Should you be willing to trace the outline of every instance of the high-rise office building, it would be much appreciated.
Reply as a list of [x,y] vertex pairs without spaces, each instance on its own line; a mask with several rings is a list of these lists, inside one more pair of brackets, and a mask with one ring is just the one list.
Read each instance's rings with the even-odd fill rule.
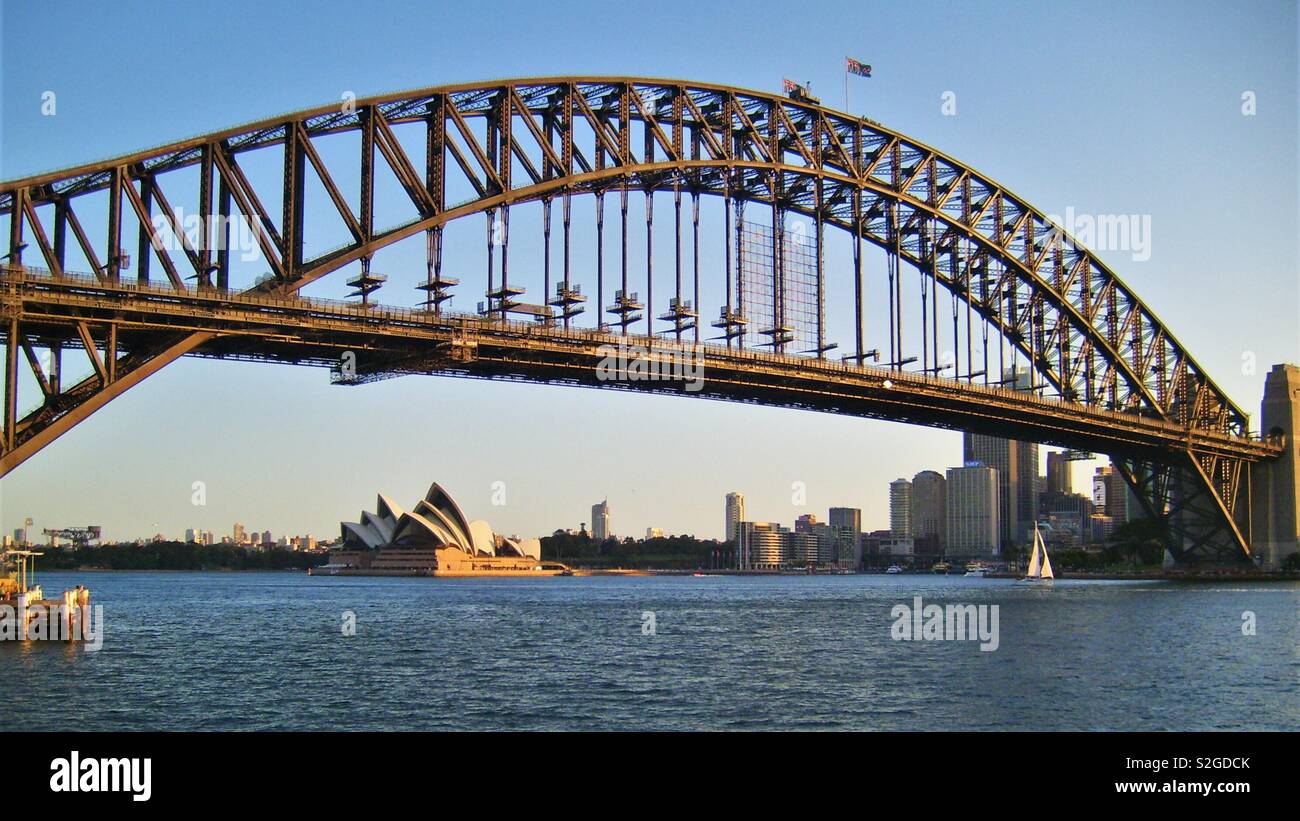
[[890,530],[895,538],[909,538],[911,534],[911,509],[912,487],[908,480],[900,478],[890,483]]
[[739,492],[731,492],[726,495],[725,530],[725,541],[734,543],[737,537],[737,529],[738,523],[744,520],[745,514],[744,495]]
[[[998,470],[1000,507],[999,514],[1001,543],[1007,546],[1028,540],[1036,516],[1042,480],[1039,475],[1038,444],[976,434],[966,433],[963,440],[964,462],[967,466],[976,462]],[[1029,371],[1009,369],[1003,373],[1003,384],[1013,390],[1031,391],[1032,387],[1032,375]]]
[[946,480],[944,476],[935,471],[927,470],[913,476],[911,494],[911,533],[917,554],[941,555],[944,549],[946,530],[947,505]]
[[1071,463],[1066,460],[1064,452],[1048,452],[1047,457],[1047,484],[1046,491],[1051,494],[1068,495],[1073,494],[1071,467]]
[[1114,520],[1116,526],[1129,520],[1129,488],[1120,473],[1112,464],[1096,468],[1093,480],[1093,503],[1107,516]]
[[862,539],[861,510],[857,508],[833,507],[829,509],[829,527],[834,546],[834,550],[831,560],[840,568],[846,570],[856,570],[860,567],[862,559]]
[[246,540],[245,526],[239,522],[234,523],[232,536],[235,544],[243,544]]
[[999,481],[999,509],[998,514],[1001,544],[1008,546],[1025,539],[1025,534],[1032,530],[1038,500],[1037,445],[978,434],[966,433],[963,439],[963,455],[966,466],[977,464],[996,469]]
[[1000,485],[996,469],[982,465],[970,465],[965,467],[948,469],[946,476],[946,553],[957,556],[991,556],[1000,554],[1002,530],[999,519],[1002,506],[999,499]]
[[603,501],[592,506],[592,538],[597,541],[603,541],[610,537],[610,512],[607,500]]

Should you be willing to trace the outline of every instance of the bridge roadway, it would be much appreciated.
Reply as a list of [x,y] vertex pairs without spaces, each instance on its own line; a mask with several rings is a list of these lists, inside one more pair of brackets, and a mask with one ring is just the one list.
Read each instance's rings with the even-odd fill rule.
[[[1192,452],[1254,461],[1279,455],[1280,445],[1202,428],[1186,427],[1137,412],[1096,408],[1026,392],[910,372],[722,345],[564,327],[556,323],[504,321],[472,315],[297,297],[105,279],[26,267],[0,270],[0,309],[7,324],[20,318],[28,341],[43,346],[55,340],[66,349],[80,347],[108,326],[123,358],[103,357],[109,368],[129,362],[131,346],[174,334],[179,341],[194,333],[211,334],[186,355],[338,367],[349,350],[355,355],[357,381],[404,374],[431,374],[649,391],[806,409],[998,435],[1120,456],[1173,461]],[[653,360],[694,355],[703,365],[703,387],[691,392],[681,380],[602,380],[597,366],[615,345],[649,346]],[[63,389],[67,395],[99,387],[105,375],[93,373],[78,386]],[[79,324],[87,333],[68,339],[68,326]]]

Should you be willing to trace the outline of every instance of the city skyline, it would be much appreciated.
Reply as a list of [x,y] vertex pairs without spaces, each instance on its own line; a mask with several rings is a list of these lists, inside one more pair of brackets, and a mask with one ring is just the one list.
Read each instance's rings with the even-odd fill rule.
[[[354,389],[332,388],[321,370],[186,359],[123,395],[0,483],[0,524],[7,532],[31,515],[42,528],[100,524],[109,540],[197,527],[214,530],[239,517],[290,532],[332,533],[332,522],[367,503],[370,486],[418,495],[434,458],[474,515],[491,516],[511,532],[543,533],[581,520],[588,501],[608,495],[626,534],[657,526],[707,537],[717,535],[716,500],[744,476],[749,507],[792,522],[791,483],[804,483],[808,511],[853,504],[874,525],[887,510],[878,489],[886,481],[946,463],[959,433],[827,415],[554,387],[411,377]],[[1255,416],[1268,365],[1300,356],[1294,248],[1206,242],[1207,235],[1295,228],[1295,181],[1279,180],[1266,157],[1286,156],[1295,140],[1295,95],[1274,79],[1296,63],[1285,32],[1294,30],[1294,15],[1279,10],[1264,33],[1210,5],[1153,6],[1124,12],[1129,25],[1115,31],[1098,19],[1048,7],[1025,10],[1027,24],[1105,33],[1086,58],[1035,45],[1016,53],[1035,107],[1007,107],[1003,83],[965,71],[986,46],[1012,38],[969,9],[944,8],[936,35],[961,29],[981,33],[934,61],[919,62],[902,45],[875,44],[875,75],[855,93],[853,109],[968,160],[1051,212],[1150,214],[1155,238],[1151,258],[1140,262],[1113,250],[1100,254],[1145,295],[1234,399]],[[115,154],[246,119],[368,92],[482,77],[555,73],[549,57],[528,49],[530,34],[548,19],[524,13],[504,40],[519,55],[502,67],[460,43],[437,55],[402,48],[380,61],[372,43],[360,43],[357,61],[301,71],[301,46],[267,48],[270,24],[239,58],[266,83],[230,83],[178,43],[160,43],[157,60],[178,68],[169,74],[134,70],[131,55],[108,53],[104,72],[14,63],[3,79],[0,178],[89,161],[84,134],[97,130],[94,155]],[[767,61],[734,44],[684,42],[658,47],[597,44],[575,59],[574,71],[623,71],[631,62],[647,74],[692,76],[771,91],[784,73],[810,79],[827,104],[838,108],[839,61],[804,45]],[[6,45],[13,53],[41,29],[98,30],[108,37],[130,37],[111,10],[54,7],[46,11],[6,8]],[[651,441],[672,441],[704,470],[647,460],[631,472],[618,442],[629,427]],[[1249,273],[1272,299],[1186,286]],[[1094,123],[1081,133],[1064,128],[1049,141],[1007,139],[1005,134],[1030,134],[1051,118]],[[856,54],[868,14],[847,4],[836,13],[853,22],[834,44]],[[568,472],[571,444],[555,434],[555,419],[582,433],[584,470]],[[1201,54],[1216,70],[1188,84],[1178,54]],[[531,467],[507,461],[522,448],[515,441],[483,456],[504,431],[530,444]],[[1223,188],[1221,214],[1191,208],[1206,184]],[[122,95],[162,101],[129,118],[117,116]],[[1259,94],[1259,115],[1247,119],[1238,112],[1243,88]],[[419,40],[387,20],[375,42]],[[39,100],[46,89],[58,93],[58,116],[39,117]],[[787,13],[775,7],[757,10],[756,26],[777,26]],[[882,9],[872,25],[907,25],[904,10]],[[1228,335],[1203,320],[1212,315],[1242,317]],[[294,425],[266,432],[270,413],[292,413]],[[358,436],[350,425],[356,419],[382,419],[385,424]],[[1215,161],[1229,149],[1246,159],[1230,171]],[[428,419],[457,420],[454,443]],[[956,93],[957,116],[941,113],[941,94]],[[773,455],[754,442],[800,442]],[[337,6],[313,26],[357,14]],[[1179,134],[1216,133],[1216,141],[1196,145]],[[196,481],[206,489],[206,504],[192,504]],[[454,260],[460,270],[477,271],[468,255]],[[506,504],[493,504],[497,482],[505,488]],[[1143,33],[1155,25],[1163,32],[1157,44]],[[184,8],[178,20],[194,22],[198,11]]]

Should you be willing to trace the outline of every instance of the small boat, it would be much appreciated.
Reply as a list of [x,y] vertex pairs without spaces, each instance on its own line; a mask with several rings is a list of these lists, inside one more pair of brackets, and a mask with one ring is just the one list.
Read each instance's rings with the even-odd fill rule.
[[1035,522],[1034,535],[1034,542],[1029,565],[1025,576],[1017,580],[1021,582],[1043,586],[1052,586],[1054,575],[1050,562],[1045,544]]
[[966,565],[964,576],[969,577],[983,578],[987,576],[991,569],[979,562],[973,562]]
[[885,572],[887,574],[901,574],[903,571],[901,567],[896,564],[889,567]]
[[941,561],[931,566],[931,572],[938,574],[946,574],[951,570],[951,565],[945,561]]

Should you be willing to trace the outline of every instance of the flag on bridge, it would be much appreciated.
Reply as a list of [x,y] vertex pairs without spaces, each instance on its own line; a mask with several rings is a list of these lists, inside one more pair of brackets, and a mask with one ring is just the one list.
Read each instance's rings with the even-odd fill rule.
[[787,79],[783,79],[783,91],[788,95],[792,93],[806,93],[805,87],[796,82]]
[[871,78],[872,67],[857,60],[852,58],[846,57],[846,72],[867,78]]

